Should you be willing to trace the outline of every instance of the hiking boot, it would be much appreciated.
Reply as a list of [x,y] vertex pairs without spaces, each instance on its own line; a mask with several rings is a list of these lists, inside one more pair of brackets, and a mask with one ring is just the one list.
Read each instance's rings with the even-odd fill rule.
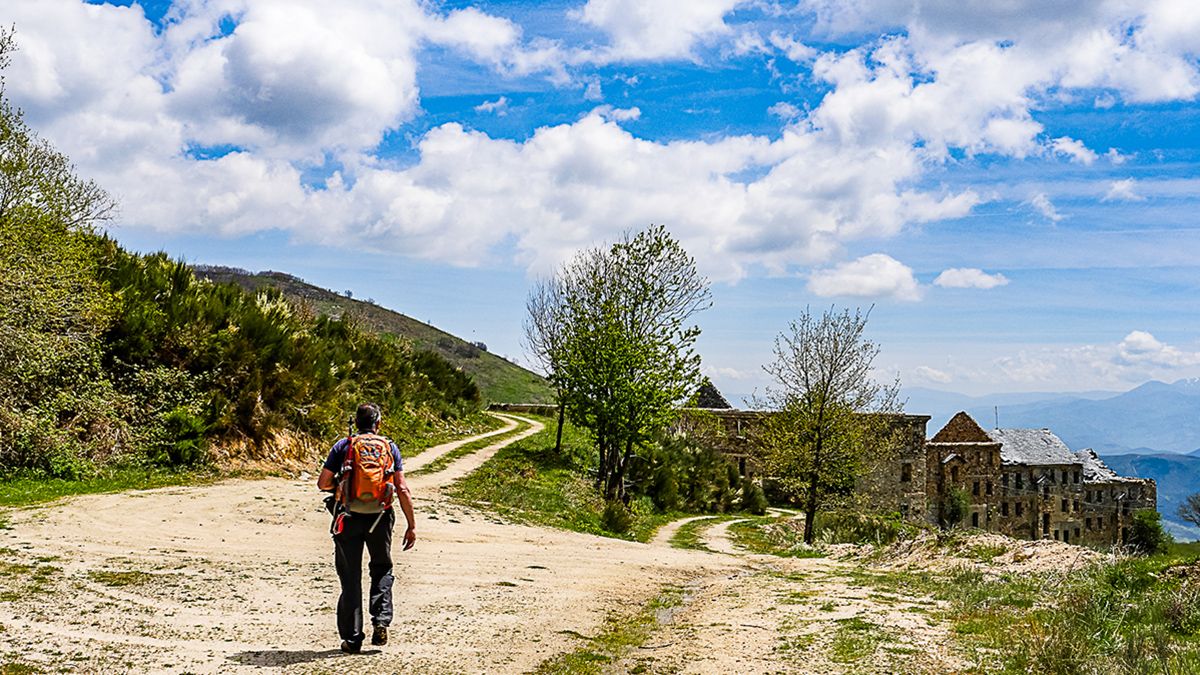
[[361,642],[353,642],[349,640],[344,640],[341,644],[341,651],[351,654],[356,654],[361,652]]
[[371,645],[381,646],[387,644],[388,636],[387,626],[377,625],[374,628],[371,640]]

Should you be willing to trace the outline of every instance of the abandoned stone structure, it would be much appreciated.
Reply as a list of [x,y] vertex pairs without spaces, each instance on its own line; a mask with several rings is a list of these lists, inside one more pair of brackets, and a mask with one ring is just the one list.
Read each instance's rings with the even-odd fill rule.
[[[859,490],[879,510],[898,512],[908,520],[942,524],[948,499],[955,490],[965,495],[970,506],[962,524],[1025,539],[1051,538],[1069,543],[1100,545],[1120,544],[1126,540],[1133,512],[1156,508],[1156,486],[1153,480],[1117,476],[1091,449],[1073,452],[1049,429],[982,429],[968,414],[959,412],[934,436],[926,441],[928,415],[891,415],[895,447],[860,481]],[[737,461],[743,475],[758,473],[754,449],[748,440],[751,428],[766,413],[727,409],[700,410],[706,418],[718,421],[721,431],[720,447]]]
[[965,524],[1025,539],[1051,538],[1070,543],[1105,545],[1124,543],[1133,512],[1156,508],[1156,486],[1153,480],[1121,477],[1107,467],[1091,449],[1073,452],[1050,429],[1003,429],[983,430],[967,413],[959,412],[925,445],[926,493],[929,507],[928,522],[939,522],[945,519],[945,508],[952,491],[964,492],[970,504]]

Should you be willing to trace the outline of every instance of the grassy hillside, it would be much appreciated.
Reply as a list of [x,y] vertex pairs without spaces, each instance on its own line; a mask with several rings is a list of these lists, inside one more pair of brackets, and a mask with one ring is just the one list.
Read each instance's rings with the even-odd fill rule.
[[278,288],[287,298],[306,304],[318,313],[334,317],[351,315],[357,318],[366,329],[410,339],[418,348],[436,352],[471,376],[487,401],[501,403],[552,402],[553,394],[544,378],[509,361],[486,351],[471,343],[403,314],[311,285],[294,276],[279,272],[251,273],[240,269],[211,266],[198,266],[194,269],[198,276],[218,282],[233,282],[251,291],[269,287]]

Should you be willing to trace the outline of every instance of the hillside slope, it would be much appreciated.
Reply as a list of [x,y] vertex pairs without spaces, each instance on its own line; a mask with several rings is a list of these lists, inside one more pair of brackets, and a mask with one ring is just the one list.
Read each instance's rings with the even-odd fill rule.
[[349,298],[329,290],[317,287],[286,273],[269,271],[254,273],[234,268],[215,266],[194,266],[197,276],[217,282],[232,282],[252,291],[268,287],[278,288],[289,299],[306,304],[318,313],[335,317],[350,315],[358,318],[367,329],[408,339],[418,348],[436,352],[471,376],[487,401],[501,403],[547,403],[553,401],[553,393],[543,377],[446,332],[405,315],[374,304]]

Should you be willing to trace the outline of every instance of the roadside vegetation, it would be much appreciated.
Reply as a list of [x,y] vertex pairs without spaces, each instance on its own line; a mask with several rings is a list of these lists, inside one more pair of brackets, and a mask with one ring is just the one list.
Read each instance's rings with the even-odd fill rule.
[[742,503],[741,481],[733,464],[714,450],[688,445],[682,440],[640,446],[631,467],[630,506],[606,501],[593,482],[598,461],[596,447],[588,431],[566,423],[560,451],[555,450],[555,418],[535,416],[547,426],[543,431],[501,449],[490,461],[449,488],[452,496],[464,502],[478,505],[513,520],[647,542],[660,525],[689,514],[718,514],[736,511]]
[[[219,459],[302,458],[344,431],[346,415],[361,400],[375,401],[385,409],[385,430],[398,438],[421,438],[451,430],[454,422],[479,410],[482,398],[472,379],[434,352],[416,349],[409,342],[363,329],[353,316],[329,317],[288,301],[276,288],[250,292],[236,285],[198,279],[189,266],[162,253],[143,255],[126,251],[98,230],[116,212],[116,204],[95,182],[77,176],[69,160],[27,126],[0,86],[0,269],[0,458],[0,482],[58,479],[58,490],[116,484],[149,473],[151,482],[172,480],[166,469],[198,469]],[[0,73],[16,48],[13,29],[0,29]]]
[[979,567],[965,567],[946,573],[917,570],[886,572],[861,570],[855,574],[864,583],[892,594],[926,594],[944,604],[930,609],[931,617],[949,622],[960,645],[980,671],[1011,673],[1040,672],[1063,673],[1200,673],[1200,544],[1172,545],[1167,553],[1097,563],[1080,569],[1024,574],[987,575]]

